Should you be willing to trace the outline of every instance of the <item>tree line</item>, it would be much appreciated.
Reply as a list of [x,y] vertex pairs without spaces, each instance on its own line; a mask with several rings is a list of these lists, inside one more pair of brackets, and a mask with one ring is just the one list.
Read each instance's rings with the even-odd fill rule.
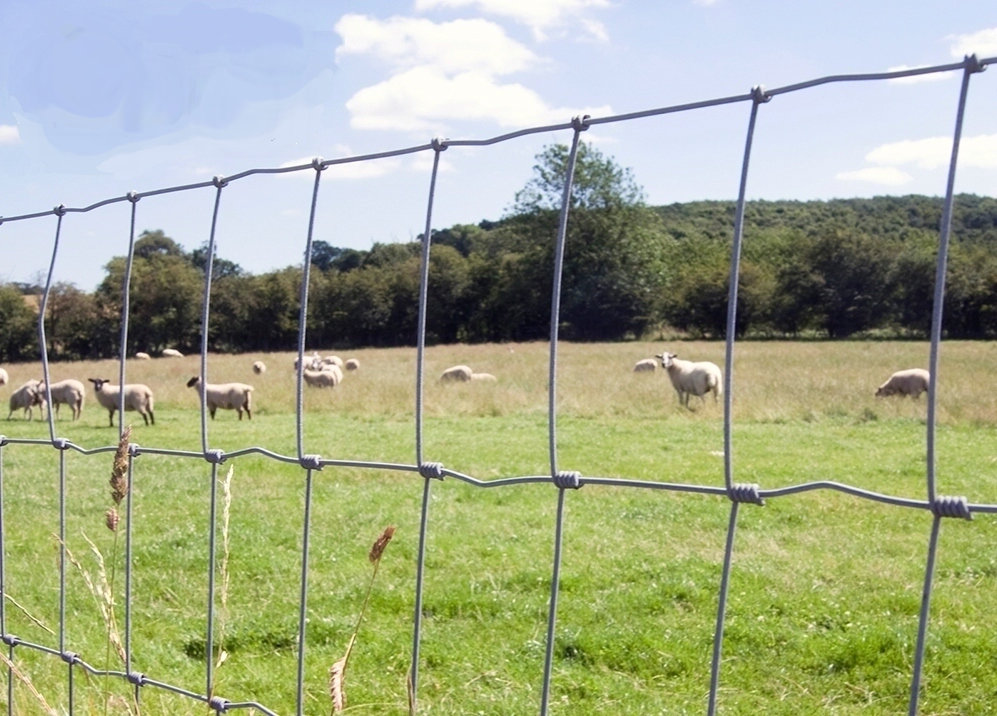
[[[911,196],[821,201],[752,201],[746,205],[736,327],[739,337],[926,337],[930,328],[942,205],[939,197]],[[579,149],[563,263],[560,336],[571,341],[619,341],[679,332],[695,337],[722,338],[726,329],[730,259],[735,207],[732,201],[705,201],[648,207],[632,173],[587,144]],[[568,148],[555,144],[538,155],[533,175],[504,217],[434,231],[431,236],[426,342],[431,343],[527,341],[549,337],[555,240]],[[320,240],[313,241],[307,317],[307,346],[344,348],[415,345],[423,236],[412,242],[375,244],[368,250],[339,248]],[[155,353],[167,347],[199,351],[207,245],[188,252],[162,230],[147,230],[135,243],[129,298],[128,350]],[[208,350],[222,352],[293,350],[297,345],[302,273],[300,264],[254,276],[221,256],[213,256]],[[991,339],[997,336],[997,198],[959,194],[954,207],[944,309],[945,337]],[[53,360],[114,357],[119,350],[126,256],[109,260],[104,279],[92,294],[64,282],[51,287],[44,325],[49,355]],[[39,286],[0,284],[0,362],[37,359]]]

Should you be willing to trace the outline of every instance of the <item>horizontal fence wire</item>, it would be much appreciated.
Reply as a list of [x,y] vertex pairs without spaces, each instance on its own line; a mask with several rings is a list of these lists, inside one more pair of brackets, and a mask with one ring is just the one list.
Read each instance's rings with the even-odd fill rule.
[[[315,172],[302,270],[297,350],[296,405],[296,454],[282,454],[258,445],[226,451],[211,447],[205,399],[201,394],[200,451],[133,444],[129,445],[129,480],[142,478],[141,455],[155,455],[204,464],[211,483],[208,519],[203,690],[180,686],[167,675],[147,675],[135,669],[131,651],[134,566],[131,557],[133,520],[130,492],[126,505],[124,670],[101,670],[72,650],[66,601],[68,592],[66,534],[68,500],[66,456],[70,451],[89,457],[116,452],[118,445],[86,447],[59,436],[51,410],[48,415],[49,440],[0,435],[0,593],[0,637],[5,645],[7,712],[13,714],[22,652],[28,650],[62,660],[66,665],[68,701],[63,711],[85,713],[74,701],[76,673],[128,683],[137,705],[146,689],[161,689],[218,712],[249,710],[266,714],[276,713],[255,700],[228,700],[213,693],[219,594],[217,585],[218,469],[227,460],[252,455],[299,466],[305,474],[297,610],[296,714],[306,713],[304,673],[308,641],[309,544],[315,528],[311,523],[312,487],[317,473],[328,467],[349,467],[419,475],[423,480],[408,685],[411,711],[417,709],[427,539],[432,528],[429,512],[433,489],[445,489],[446,478],[486,490],[547,483],[557,489],[541,696],[538,708],[541,715],[548,713],[554,665],[565,505],[571,490],[594,486],[697,494],[724,498],[730,502],[712,653],[706,712],[715,714],[720,686],[725,617],[740,506],[816,491],[835,491],[863,500],[930,513],[933,519],[926,560],[916,649],[913,655],[908,713],[917,713],[940,524],[944,517],[971,519],[974,514],[994,514],[997,505],[975,503],[964,497],[936,493],[936,384],[955,173],[970,78],[997,60],[967,56],[962,62],[887,72],[830,76],[773,89],[754,88],[746,94],[604,117],[577,117],[566,123],[528,128],[486,139],[434,139],[425,144],[391,151],[334,159],[319,159],[289,167],[252,169],[207,181],[127,194],[78,208],[59,205],[52,210],[0,218],[0,224],[57,217],[50,269],[41,302],[38,330],[43,374],[48,385],[50,372],[44,320],[63,222],[70,214],[90,212],[115,203],[131,203],[120,340],[119,385],[125,385],[130,290],[138,206],[142,198],[172,193],[210,190],[216,193],[207,253],[201,320],[201,378],[208,383],[207,340],[211,318],[211,289],[216,228],[227,186],[253,175]],[[773,489],[735,481],[732,404],[737,382],[734,376],[735,331],[742,236],[752,141],[760,107],[776,96],[831,84],[889,80],[944,72],[962,72],[940,236],[931,329],[930,382],[928,394],[926,493],[924,499],[899,497],[833,481],[811,481]],[[581,135],[591,127],[739,103],[750,108],[733,232],[725,352],[724,393],[724,485],[707,486],[560,471],[558,466],[557,403],[561,276],[573,186],[573,168]],[[547,426],[550,473],[483,479],[451,469],[427,456],[424,437],[424,363],[432,218],[440,155],[450,147],[498,145],[521,136],[570,130],[572,139],[557,228],[550,323]],[[338,458],[304,453],[305,411],[303,397],[309,278],[316,209],[323,171],[332,165],[363,162],[421,152],[433,152],[421,259],[414,414],[415,458],[411,464]],[[19,468],[8,466],[7,455],[23,449],[58,450],[59,529],[59,627],[52,644],[22,639],[8,630],[6,567],[19,526],[10,506],[4,480]],[[119,439],[124,437],[123,421],[119,420]],[[125,408],[122,390],[118,410]]]

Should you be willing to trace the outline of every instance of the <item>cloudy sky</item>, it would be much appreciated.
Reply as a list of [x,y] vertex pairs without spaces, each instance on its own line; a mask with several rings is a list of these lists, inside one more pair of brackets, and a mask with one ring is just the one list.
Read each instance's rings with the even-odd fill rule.
[[[482,140],[529,128],[565,124],[578,114],[607,117],[745,94],[758,85],[774,89],[826,76],[950,64],[969,54],[997,58],[997,11],[992,0],[904,2],[856,0],[788,5],[774,0],[408,0],[268,3],[261,0],[142,0],[8,0],[0,4],[0,23],[8,31],[0,48],[0,217],[16,217],[63,206],[79,208],[129,193],[184,186],[259,168],[275,168],[424,146],[436,137]],[[901,81],[834,83],[777,96],[760,108],[748,182],[749,198],[805,200],[889,194],[944,194],[961,73],[949,72]],[[736,197],[750,103],[739,103],[593,126],[583,137],[632,172],[652,204]],[[412,241],[425,227],[431,150],[330,167],[322,175],[314,237],[336,246],[367,248],[377,242]],[[219,254],[256,273],[300,262],[305,243],[314,171],[250,176],[230,183],[222,193],[216,238]],[[435,229],[501,217],[532,173],[535,156],[547,145],[570,141],[570,131],[550,130],[482,147],[451,147],[443,152],[432,222]],[[92,291],[110,257],[127,253],[131,205],[119,201],[89,212],[67,214],[60,235],[54,277]],[[997,196],[997,69],[972,76],[956,190]],[[160,229],[190,250],[209,238],[215,189],[146,196],[137,203],[136,230]],[[48,217],[0,223],[0,281],[43,281],[52,259],[56,219]]]

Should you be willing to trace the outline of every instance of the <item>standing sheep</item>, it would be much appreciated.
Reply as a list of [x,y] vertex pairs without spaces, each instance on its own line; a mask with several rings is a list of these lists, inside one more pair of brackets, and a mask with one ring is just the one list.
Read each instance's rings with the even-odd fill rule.
[[85,388],[82,382],[74,379],[67,379],[50,384],[47,388],[45,383],[40,383],[37,389],[43,397],[50,396],[50,405],[55,411],[56,416],[58,416],[60,403],[69,405],[72,411],[72,421],[80,419],[85,398]]
[[467,382],[472,380],[473,372],[471,368],[465,365],[457,365],[444,370],[440,377],[440,382]]
[[355,358],[350,358],[345,361],[345,370],[350,371],[359,370],[360,366],[359,360]]
[[[154,424],[154,406],[153,391],[145,384],[126,384],[124,388],[124,411],[136,411],[140,413],[146,425]],[[114,414],[119,408],[122,386],[112,384],[106,379],[100,379],[88,378],[89,382],[93,383],[96,397],[99,403],[109,411],[109,425],[113,427],[113,420]]]
[[248,417],[251,421],[251,394],[254,386],[237,382],[221,384],[203,384],[199,376],[194,376],[186,383],[187,387],[196,387],[199,393],[203,391],[205,395],[205,402],[211,418],[214,419],[217,408],[237,410],[240,422],[242,419],[242,413],[244,409]]
[[8,383],[9,377],[5,369],[0,368],[0,385],[4,385]]
[[10,411],[7,419],[10,420],[15,410],[20,409],[26,414],[29,421],[33,419],[33,406],[40,406],[42,417],[44,417],[45,396],[37,389],[41,384],[40,380],[31,379],[23,384],[11,394],[9,401]]
[[315,387],[335,387],[342,381],[343,375],[338,366],[332,365],[328,365],[325,370],[311,370],[307,368],[303,370],[302,375],[306,384]]
[[920,394],[929,390],[930,374],[927,370],[916,368],[898,371],[892,374],[877,390],[875,394],[877,397],[890,396],[898,394],[904,396],[911,396],[918,399]]
[[690,396],[695,395],[705,402],[705,394],[712,391],[716,403],[723,392],[722,375],[718,366],[709,361],[695,362],[678,359],[676,354],[665,352],[656,356],[667,373],[678,395],[680,403],[688,409]]
[[257,360],[252,365],[252,369],[255,374],[260,375],[266,372],[266,366],[264,362]]
[[633,369],[634,372],[654,372],[657,367],[657,361],[652,358],[646,358],[636,362]]

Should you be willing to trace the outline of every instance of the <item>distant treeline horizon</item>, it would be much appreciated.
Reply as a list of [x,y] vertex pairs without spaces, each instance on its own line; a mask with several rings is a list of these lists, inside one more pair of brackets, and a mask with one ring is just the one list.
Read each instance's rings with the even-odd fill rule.
[[[927,338],[930,329],[943,199],[910,195],[856,199],[747,202],[745,212],[736,330],[739,338]],[[728,201],[698,201],[650,207],[621,191],[583,197],[572,206],[564,257],[559,336],[568,341],[619,341],[683,335],[693,338],[724,338],[735,205]],[[553,263],[558,211],[524,189],[510,216],[433,231],[430,251],[427,344],[529,341],[549,338]],[[313,241],[306,340],[309,349],[415,345],[423,237],[413,242],[376,244],[368,250],[339,248],[321,240]],[[129,298],[128,352],[199,351],[207,244],[187,253],[164,230],[146,230],[135,243]],[[281,351],[297,349],[302,267],[298,265],[254,275],[217,254],[213,259],[207,349],[217,352]],[[966,194],[955,197],[944,305],[944,337],[965,339],[997,339],[997,199]],[[95,359],[118,356],[126,256],[108,261],[105,277],[92,294],[69,283],[54,284],[47,300],[45,334],[51,360]],[[37,359],[40,285],[0,284],[0,363]]]

